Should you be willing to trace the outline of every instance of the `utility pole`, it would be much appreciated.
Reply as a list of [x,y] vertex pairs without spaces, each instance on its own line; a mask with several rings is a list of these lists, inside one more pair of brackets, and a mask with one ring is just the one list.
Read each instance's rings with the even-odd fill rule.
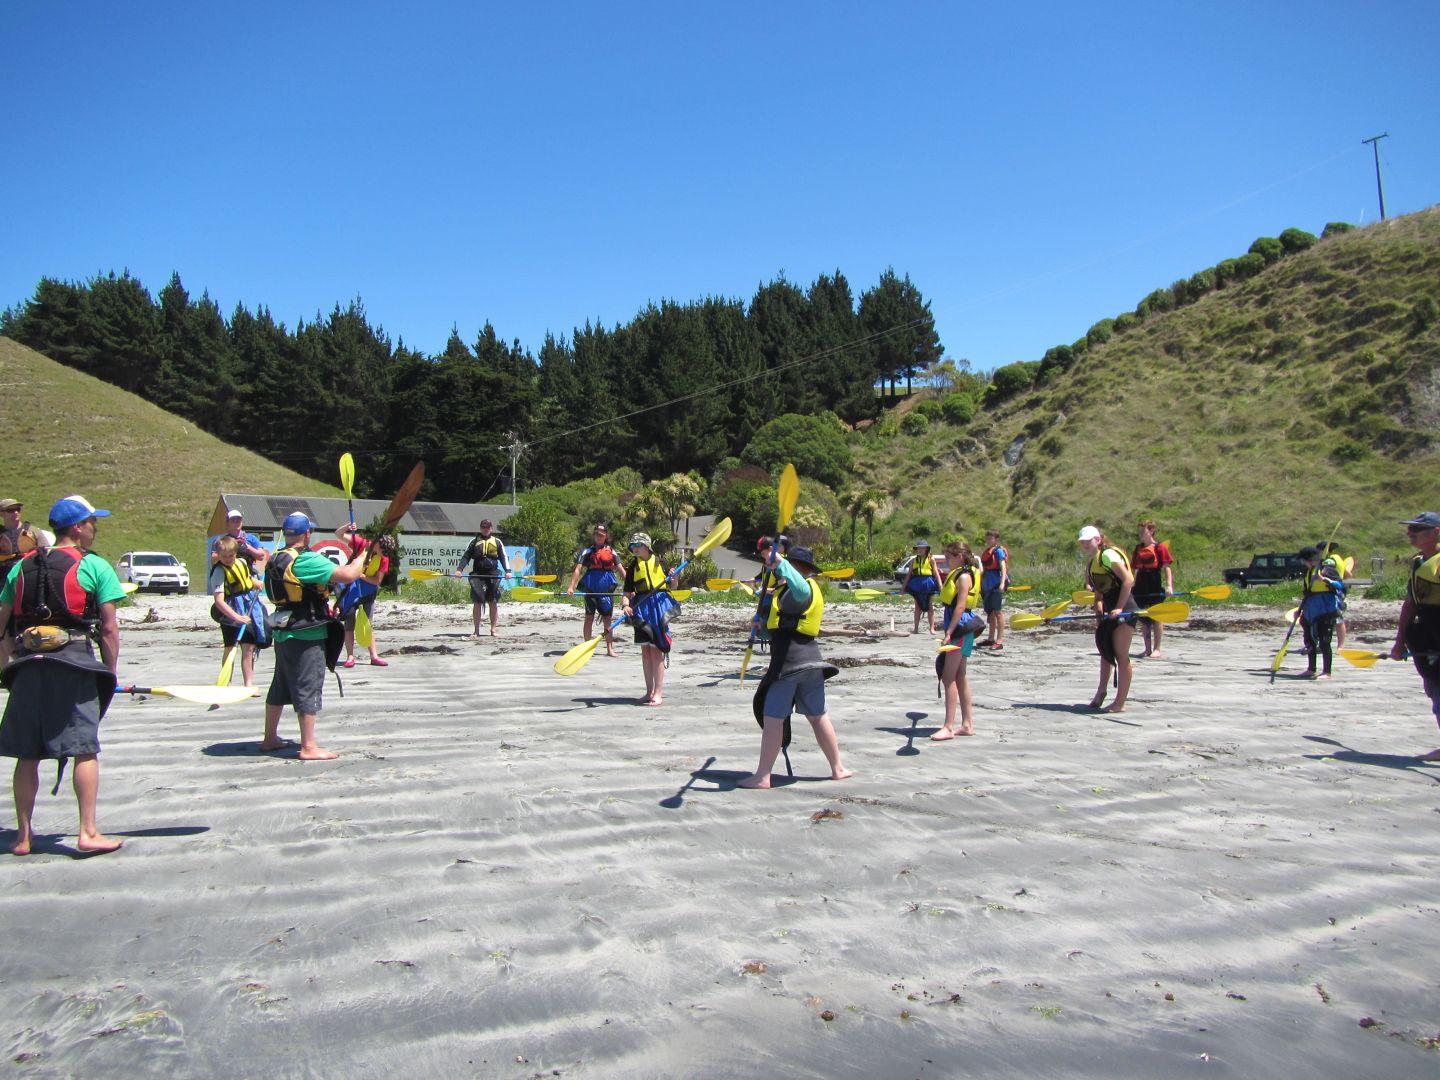
[[510,454],[511,503],[512,507],[517,506],[516,480],[517,464],[526,447],[520,440],[518,434],[511,431],[508,435],[510,441],[506,448]]
[[1380,215],[1382,223],[1386,218],[1385,204],[1378,151],[1378,141],[1389,136],[1387,132],[1382,134],[1362,141],[1362,143],[1371,145],[1374,152],[1374,157]]

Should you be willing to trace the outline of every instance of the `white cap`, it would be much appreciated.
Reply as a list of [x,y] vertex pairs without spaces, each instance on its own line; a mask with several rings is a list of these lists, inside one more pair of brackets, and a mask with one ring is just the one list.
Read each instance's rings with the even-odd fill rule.
[[227,515],[227,519],[232,518],[243,518],[243,512],[239,509],[230,509]]
[[1086,525],[1080,531],[1077,538],[1077,542],[1099,540],[1102,535],[1099,529],[1092,525]]

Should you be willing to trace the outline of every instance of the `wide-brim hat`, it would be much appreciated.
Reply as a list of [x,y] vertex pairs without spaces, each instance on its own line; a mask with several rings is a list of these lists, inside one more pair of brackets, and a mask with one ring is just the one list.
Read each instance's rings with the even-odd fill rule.
[[[1416,515],[1412,520],[1401,522],[1402,525],[1428,528],[1440,528],[1440,513],[1432,511],[1426,511]],[[0,509],[5,508],[0,504]]]
[[642,532],[637,532],[631,535],[629,542],[629,546],[633,547],[642,545],[653,550],[653,546],[651,538],[649,534]]
[[812,551],[808,547],[799,546],[790,548],[785,557],[793,564],[803,564],[813,570],[817,569]]

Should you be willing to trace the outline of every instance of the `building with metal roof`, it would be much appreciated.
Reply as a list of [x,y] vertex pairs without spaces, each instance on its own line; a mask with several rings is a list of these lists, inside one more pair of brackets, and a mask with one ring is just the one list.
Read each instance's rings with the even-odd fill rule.
[[[247,530],[259,534],[279,531],[286,516],[297,511],[306,514],[319,533],[332,532],[351,520],[346,498],[304,497],[234,493],[221,493],[210,520],[210,536],[225,531],[228,513],[235,509],[241,510]],[[498,504],[465,504],[416,501],[397,524],[401,535],[477,535],[482,518],[491,520],[497,535],[503,533],[502,522],[519,508]],[[389,505],[388,500],[354,499],[354,520],[363,527],[382,515]]]

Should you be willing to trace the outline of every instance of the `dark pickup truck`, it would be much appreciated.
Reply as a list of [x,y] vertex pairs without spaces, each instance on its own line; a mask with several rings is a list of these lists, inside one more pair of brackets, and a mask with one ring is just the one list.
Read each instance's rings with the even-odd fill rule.
[[1254,555],[1248,567],[1223,570],[1223,578],[1225,582],[1242,588],[1273,584],[1302,577],[1305,570],[1304,562],[1294,553],[1269,553]]

